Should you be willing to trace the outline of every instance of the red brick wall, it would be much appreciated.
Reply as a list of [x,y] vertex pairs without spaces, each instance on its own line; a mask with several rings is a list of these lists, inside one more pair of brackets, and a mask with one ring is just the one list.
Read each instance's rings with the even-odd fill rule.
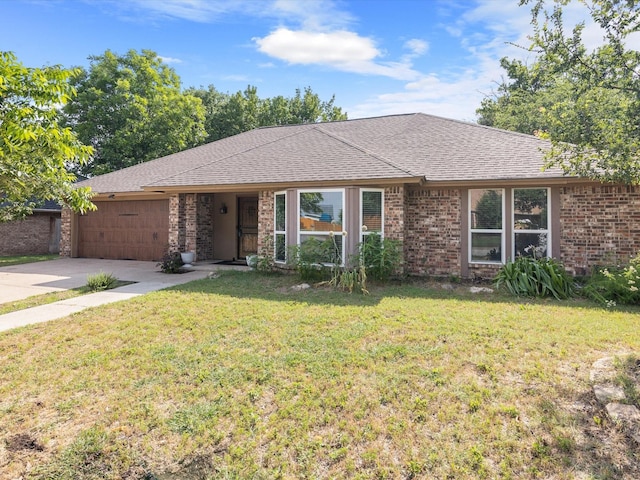
[[71,224],[73,213],[70,209],[66,207],[62,209],[61,218],[61,229],[60,246],[60,250],[59,255],[65,257],[71,257],[72,253],[72,239]]
[[214,246],[213,240],[214,236],[213,213],[214,203],[213,198],[213,194],[197,194],[197,220],[196,253],[197,260],[212,260],[214,257]]
[[58,248],[53,248],[52,241],[57,237],[56,230],[56,220],[60,218],[60,214],[42,213],[35,213],[22,220],[14,221],[6,223],[0,223],[0,255],[5,255],[46,254],[58,252]]
[[619,186],[597,185],[595,186],[578,186],[564,187],[560,189],[560,221],[561,229],[560,242],[561,260],[568,269],[576,274],[588,273],[594,265],[609,265],[626,261],[640,252],[640,186]]
[[405,200],[405,225],[404,234],[405,270],[409,275],[460,275],[461,255],[461,195],[458,189],[432,189],[411,186],[407,188]]
[[269,255],[273,255],[272,246],[274,227],[274,191],[260,191],[258,197],[258,254],[266,256]]

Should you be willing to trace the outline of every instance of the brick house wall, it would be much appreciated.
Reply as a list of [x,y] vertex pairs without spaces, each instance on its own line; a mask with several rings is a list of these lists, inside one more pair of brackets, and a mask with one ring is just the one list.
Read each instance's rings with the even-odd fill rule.
[[258,255],[265,256],[273,255],[273,247],[274,217],[274,204],[275,192],[271,191],[260,191],[258,195]]
[[17,255],[58,253],[60,248],[59,243],[61,228],[61,217],[60,213],[54,212],[35,212],[24,219],[5,223],[0,223],[0,255]]
[[175,194],[170,197],[169,202],[169,250],[182,252],[189,251],[194,251],[196,255],[196,260],[213,260],[213,194]]
[[560,223],[561,227],[560,244],[560,258],[570,272],[580,275],[589,273],[594,265],[610,265],[627,261],[640,252],[640,186],[602,185],[561,187],[560,192]]
[[197,194],[197,210],[196,214],[197,222],[196,249],[196,259],[203,260],[214,260],[214,218],[213,211],[214,205],[213,194]]
[[461,203],[461,192],[456,189],[432,189],[414,186],[407,187],[405,202],[406,207],[405,214],[404,245],[406,273],[412,275],[433,275],[437,276],[460,275],[461,267]]

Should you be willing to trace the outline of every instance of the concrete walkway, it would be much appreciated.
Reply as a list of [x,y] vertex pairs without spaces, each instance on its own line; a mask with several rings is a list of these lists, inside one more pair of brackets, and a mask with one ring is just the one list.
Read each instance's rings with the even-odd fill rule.
[[0,315],[0,332],[21,326],[58,319],[88,308],[128,299],[150,292],[205,278],[212,271],[223,269],[247,269],[247,267],[238,267],[218,266],[214,264],[196,264],[189,273],[172,275],[161,273],[154,262],[123,261],[109,260],[60,258],[55,260],[5,267],[0,267],[0,304],[23,299],[35,295],[75,288],[86,285],[88,275],[104,272],[113,274],[118,280],[136,282],[116,289],[84,295],[53,303]]

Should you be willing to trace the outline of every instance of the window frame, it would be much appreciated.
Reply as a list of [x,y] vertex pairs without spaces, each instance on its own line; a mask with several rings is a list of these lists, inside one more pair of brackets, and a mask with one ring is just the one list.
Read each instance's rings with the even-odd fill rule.
[[[364,243],[365,237],[374,234],[378,232],[382,240],[384,238],[385,216],[385,203],[384,188],[360,188],[360,195],[359,218],[359,236],[360,242]],[[364,203],[363,199],[365,192],[377,192],[381,193],[381,227],[380,232],[368,231],[363,231],[362,227],[364,226],[364,214],[363,207]]]
[[[551,224],[552,226],[551,217],[552,210],[551,203],[551,189],[548,187],[513,187],[511,190],[511,224],[510,222],[512,247],[511,255],[513,259],[516,259],[516,234],[536,234],[545,233],[547,236],[546,256],[542,258],[551,258],[552,241],[551,237],[552,233]],[[525,229],[516,229],[515,226],[515,190],[546,190],[547,212],[547,222],[546,229],[533,229],[529,230]]]
[[[331,238],[331,233],[335,236],[339,236],[341,244],[341,260],[340,267],[345,265],[344,251],[345,249],[345,239],[343,233],[345,230],[345,225],[348,225],[348,214],[346,206],[346,188],[307,188],[305,189],[298,189],[296,196],[296,214],[297,236],[297,246],[300,247],[302,243],[301,238],[305,236],[326,236],[327,238]],[[340,193],[342,198],[342,216],[341,229],[338,231],[329,230],[325,231],[308,231],[300,229],[301,200],[301,194],[306,193]]]
[[[276,263],[285,264],[287,261],[287,252],[286,250],[288,237],[287,230],[287,224],[288,220],[287,211],[287,200],[288,196],[286,191],[278,191],[274,193],[274,237],[273,258]],[[284,230],[278,230],[277,209],[277,197],[281,195],[284,196]],[[277,239],[279,235],[284,235],[285,254],[285,258],[282,260],[277,258]]]
[[[496,265],[505,263],[506,245],[506,227],[505,223],[506,203],[506,195],[505,188],[473,188],[468,190],[468,203],[467,207],[468,211],[468,258],[469,264],[477,264]],[[485,191],[490,190],[501,191],[501,229],[477,229],[472,227],[473,223],[472,198],[471,192],[476,190]],[[500,234],[501,257],[500,260],[473,260],[473,233],[497,234]]]

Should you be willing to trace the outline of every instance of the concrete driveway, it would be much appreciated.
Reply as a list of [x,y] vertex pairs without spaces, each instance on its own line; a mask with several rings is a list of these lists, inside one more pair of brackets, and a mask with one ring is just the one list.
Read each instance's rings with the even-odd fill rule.
[[159,289],[205,277],[207,273],[213,269],[200,265],[198,269],[186,274],[173,275],[163,274],[156,265],[156,262],[149,262],[76,258],[62,258],[53,260],[12,266],[0,267],[0,304],[26,298],[30,296],[80,287],[87,284],[87,276],[101,272],[110,273],[120,280],[138,282],[129,286],[134,291],[136,285],[142,283],[146,289],[152,286]]
[[[112,274],[119,280],[136,282],[116,289],[84,295],[45,305],[0,315],[0,332],[21,326],[62,318],[87,308],[127,299],[153,291],[208,277],[210,271],[230,268],[209,264],[198,264],[186,274],[163,274],[153,262],[125,261],[91,259],[61,258],[55,260],[4,267],[0,267],[0,304],[26,298],[34,295],[80,287],[86,284],[88,275],[103,272]],[[234,269],[249,269],[246,267],[230,267]]]

